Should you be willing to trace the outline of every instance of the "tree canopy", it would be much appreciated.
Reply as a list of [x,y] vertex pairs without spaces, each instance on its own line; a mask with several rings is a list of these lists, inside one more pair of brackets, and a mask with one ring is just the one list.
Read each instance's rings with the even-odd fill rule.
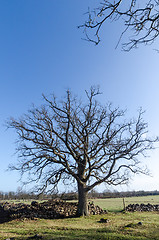
[[86,96],[86,100],[78,98],[69,90],[66,91],[66,95],[61,99],[57,99],[53,94],[50,98],[43,95],[44,104],[39,107],[34,106],[28,113],[18,119],[11,118],[8,123],[8,126],[16,130],[18,138],[17,141],[17,149],[19,160],[18,164],[11,168],[18,170],[23,175],[28,173],[29,178],[28,182],[34,182],[38,191],[43,192],[49,189],[54,189],[60,183],[69,183],[73,180],[77,183],[79,207],[78,210],[79,215],[88,215],[87,202],[87,193],[98,185],[104,182],[109,185],[116,185],[128,183],[131,173],[147,173],[141,162],[142,156],[146,155],[147,151],[154,148],[153,143],[159,140],[157,138],[151,139],[147,137],[147,124],[143,119],[143,111],[140,109],[138,113],[138,117],[135,119],[126,120],[126,111],[120,110],[119,107],[115,108],[109,103],[102,105],[96,100],[100,94],[99,88],[91,87],[89,91],[85,91]]
[[125,27],[119,38],[118,45],[123,35],[129,30],[133,33],[131,37],[129,31],[129,40],[123,44],[123,49],[127,51],[131,50],[132,48],[136,48],[140,44],[150,44],[154,42],[158,38],[159,34],[159,1],[155,0],[112,0],[114,1],[101,0],[96,8],[92,9],[87,12],[87,20],[81,26],[84,30],[85,35],[85,39],[98,45],[101,39],[100,34],[101,30],[104,24],[109,21],[122,21]]

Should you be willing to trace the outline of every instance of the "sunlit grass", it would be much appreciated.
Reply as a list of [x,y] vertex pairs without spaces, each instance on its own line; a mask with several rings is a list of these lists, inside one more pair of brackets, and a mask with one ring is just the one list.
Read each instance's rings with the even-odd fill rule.
[[[19,220],[14,220],[10,222],[1,224],[0,227],[0,239],[4,239],[13,237],[18,240],[33,236],[37,234],[47,240],[48,239],[84,239],[113,239],[111,240],[122,239],[135,240],[139,239],[143,240],[154,239],[159,239],[159,213],[135,213],[110,213],[103,216],[93,216],[87,217],[51,220],[42,219],[30,220],[26,219],[21,221]],[[100,223],[100,218],[103,217],[108,218],[110,222],[106,223]],[[138,222],[142,222],[142,225],[138,225]]]
[[[94,199],[93,202],[96,204],[94,205],[99,205],[100,207],[109,211],[114,212],[120,211],[124,209],[123,200],[123,198],[108,198],[106,199]],[[141,203],[148,204],[148,203],[155,204],[159,204],[159,195],[154,196],[132,197],[130,197],[124,198],[124,199],[126,206],[130,204],[136,203],[141,204]],[[93,200],[89,200],[91,201]]]
[[[93,200],[95,204],[98,204],[99,206],[108,210],[108,214],[101,216],[98,215],[87,217],[49,220],[45,219],[40,219],[30,220],[26,219],[22,220],[14,220],[10,222],[6,223],[0,224],[0,239],[5,240],[5,239],[14,237],[14,239],[21,240],[37,235],[41,236],[43,240],[49,240],[53,239],[57,240],[61,239],[66,240],[75,240],[79,239],[85,240],[89,239],[100,240],[153,240],[159,240],[159,213],[155,212],[148,212],[142,213],[138,212],[132,213],[128,213],[120,212],[123,208],[123,201],[121,197],[116,199],[99,199]],[[139,197],[125,198],[126,205],[133,203],[149,203],[155,204],[159,203],[159,196],[149,196],[147,197]],[[100,223],[100,218],[105,218],[109,219],[108,223]],[[142,225],[137,224],[141,221]]]

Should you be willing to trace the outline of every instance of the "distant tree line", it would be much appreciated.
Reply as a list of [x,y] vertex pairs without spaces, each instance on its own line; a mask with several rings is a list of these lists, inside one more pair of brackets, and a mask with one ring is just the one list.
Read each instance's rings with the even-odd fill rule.
[[[29,199],[38,200],[47,200],[52,199],[71,200],[77,200],[78,198],[78,193],[76,192],[59,193],[49,194],[42,194],[38,195],[34,193],[24,192],[26,191],[21,191],[13,192],[15,191],[3,192],[1,190],[0,195],[0,200],[31,200]],[[94,190],[90,192],[88,196],[89,199],[96,198],[118,198],[138,196],[146,196],[153,195],[151,196],[158,195],[159,195],[159,191],[155,190],[156,191],[146,191],[142,190],[138,191],[131,191],[123,192],[113,191],[115,192],[108,191],[98,192]]]
[[11,191],[7,192],[2,192],[1,190],[0,195],[0,200],[27,200],[31,199],[35,200],[46,199],[50,196],[48,196],[44,194],[38,195],[33,193],[29,193],[24,191],[18,192]]
[[[97,197],[100,198],[115,198],[126,197],[141,196],[157,195],[159,195],[159,191],[155,190],[156,191],[147,191],[142,190],[138,191],[132,191],[120,192],[116,191],[112,192],[108,191],[104,191],[103,193],[98,193]],[[96,197],[96,193],[93,193],[94,197]]]

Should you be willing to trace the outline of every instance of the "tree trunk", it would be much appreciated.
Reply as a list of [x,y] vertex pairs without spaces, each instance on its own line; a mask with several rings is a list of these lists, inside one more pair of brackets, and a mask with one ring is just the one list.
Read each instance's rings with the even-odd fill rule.
[[88,192],[87,192],[84,184],[82,184],[78,183],[78,206],[77,215],[80,216],[87,216],[89,215],[88,210]]

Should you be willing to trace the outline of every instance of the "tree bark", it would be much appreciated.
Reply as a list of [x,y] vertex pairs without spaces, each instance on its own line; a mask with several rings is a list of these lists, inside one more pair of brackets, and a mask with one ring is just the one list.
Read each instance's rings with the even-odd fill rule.
[[78,183],[78,206],[77,215],[80,216],[87,216],[89,215],[88,210],[88,191],[87,193],[85,184],[82,184]]

